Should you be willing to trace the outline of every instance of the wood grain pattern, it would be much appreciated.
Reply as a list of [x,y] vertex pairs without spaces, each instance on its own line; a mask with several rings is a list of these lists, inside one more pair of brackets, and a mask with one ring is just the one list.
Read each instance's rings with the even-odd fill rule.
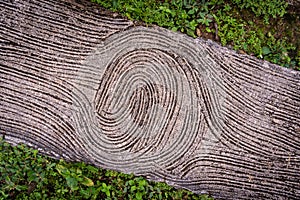
[[157,27],[134,26],[134,24],[87,1],[63,0],[15,1],[1,0],[0,8],[0,133],[8,142],[15,143],[22,142],[40,149],[44,153],[53,157],[84,161],[102,167],[145,176],[151,180],[164,181],[172,185],[185,188],[198,193],[209,193],[218,198],[225,199],[247,199],[256,198],[279,199],[300,199],[300,73],[271,64],[246,55],[238,54],[210,41],[195,39]]

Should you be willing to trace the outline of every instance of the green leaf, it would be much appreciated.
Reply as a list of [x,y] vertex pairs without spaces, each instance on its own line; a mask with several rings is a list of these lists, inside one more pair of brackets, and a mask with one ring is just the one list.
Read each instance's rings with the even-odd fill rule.
[[106,185],[106,183],[102,183],[101,191],[105,193],[107,196],[108,197],[110,197],[110,193],[111,185]]
[[36,157],[38,152],[38,150],[34,150],[32,151],[34,156],[35,157]]
[[205,32],[211,33],[213,31],[208,27],[207,26],[205,30],[207,31]]
[[18,185],[15,187],[17,191],[27,190],[28,188],[28,186],[24,185]]
[[90,172],[94,174],[98,173],[99,169],[95,167],[89,165],[86,167],[89,171]]
[[53,167],[56,166],[56,163],[50,163],[49,165],[48,163],[46,170],[48,171],[52,170]]
[[80,190],[80,194],[84,197],[83,198],[87,199],[90,198],[91,194],[90,189],[85,190],[81,189],[83,190]]
[[60,173],[58,174],[64,175],[66,170],[68,169],[62,165],[58,164],[56,166],[56,170]]
[[139,181],[139,187],[147,186],[148,185],[146,180],[143,180]]
[[136,195],[136,199],[138,200],[142,200],[143,198],[142,199],[143,195],[141,192],[137,192]]
[[178,29],[178,27],[173,27],[171,30],[176,32]]
[[130,180],[128,181],[129,185],[134,185],[134,180]]
[[67,184],[71,189],[71,190],[75,191],[73,190],[78,190],[79,189],[78,186],[78,180],[77,182],[76,178],[70,177],[68,177],[66,178]]
[[188,13],[189,15],[193,15],[195,12],[195,10],[193,9],[189,10]]
[[36,173],[34,172],[36,171],[30,171],[27,173],[28,179],[29,182],[36,181],[37,182],[39,178],[38,177]]
[[187,34],[195,38],[196,38],[196,36],[193,30],[189,29],[187,30]]
[[93,186],[94,184],[94,182],[90,179],[86,177],[84,177],[82,182],[81,183],[86,186]]
[[136,186],[134,186],[136,185],[132,186],[130,190],[131,190],[131,194],[132,193],[136,190]]
[[271,53],[271,49],[270,51],[269,47],[264,46],[263,48],[262,46],[262,54],[265,55],[270,54]]

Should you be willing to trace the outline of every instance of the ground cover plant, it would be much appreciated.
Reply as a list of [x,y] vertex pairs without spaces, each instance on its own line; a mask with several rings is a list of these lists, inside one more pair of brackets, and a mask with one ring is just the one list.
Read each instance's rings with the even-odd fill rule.
[[194,37],[198,36],[214,40],[224,45],[231,47],[241,53],[246,53],[282,66],[300,70],[300,16],[290,8],[286,2],[282,0],[260,0],[256,1],[246,0],[144,0],[91,0],[98,3],[102,6],[115,12],[118,12],[131,20],[136,20],[144,22],[147,24],[154,24],[176,31],[182,32]]
[[212,199],[205,195],[197,195],[185,190],[178,190],[164,183],[157,183],[148,181],[142,177],[137,177],[121,173],[115,171],[107,170],[88,165],[82,162],[78,163],[68,163],[62,160],[55,160],[48,157],[39,155],[37,150],[31,149],[21,144],[16,146],[12,146],[0,138],[0,199],[18,199],[22,200],[37,199],[125,199],[178,199],[198,199],[207,200]]

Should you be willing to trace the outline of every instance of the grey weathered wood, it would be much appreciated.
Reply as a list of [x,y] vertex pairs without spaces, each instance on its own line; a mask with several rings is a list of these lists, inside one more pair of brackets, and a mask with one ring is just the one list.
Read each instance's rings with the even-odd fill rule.
[[300,4],[300,0],[286,0],[287,3],[292,6],[299,6]]
[[300,73],[271,64],[246,55],[238,54],[215,43],[199,39],[195,40],[184,35],[156,27],[149,28],[135,27],[133,23],[108,12],[86,1],[26,0],[16,1],[0,0],[0,132],[8,142],[15,143],[22,142],[40,149],[43,153],[56,157],[61,157],[71,160],[81,160],[103,167],[143,175],[152,180],[165,181],[170,184],[200,193],[207,192],[218,198],[233,199],[264,198],[269,199],[300,199]]

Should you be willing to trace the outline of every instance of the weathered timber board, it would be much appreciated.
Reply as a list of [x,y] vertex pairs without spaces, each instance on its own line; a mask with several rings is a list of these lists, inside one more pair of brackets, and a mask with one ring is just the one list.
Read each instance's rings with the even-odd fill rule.
[[300,73],[271,64],[246,55],[238,54],[209,41],[195,39],[157,27],[148,28],[137,26],[132,22],[110,13],[87,1],[29,0],[16,1],[0,0],[0,133],[8,142],[17,143],[22,142],[40,149],[44,154],[76,161],[85,161],[102,167],[145,176],[152,180],[165,181],[170,184],[200,193],[207,192],[218,198],[233,199],[266,198],[271,199],[300,199]]

